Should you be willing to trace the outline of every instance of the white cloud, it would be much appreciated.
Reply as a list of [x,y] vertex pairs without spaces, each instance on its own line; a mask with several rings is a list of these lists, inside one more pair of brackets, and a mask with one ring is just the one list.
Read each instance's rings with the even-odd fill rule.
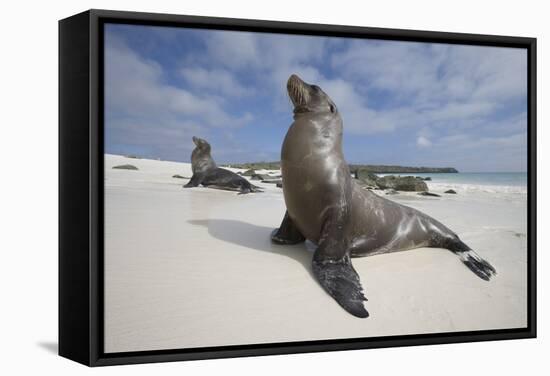
[[249,34],[237,33],[224,33],[215,33],[206,39],[208,56],[199,57],[201,61],[216,61],[223,65],[229,70],[235,72],[245,71],[245,74],[254,77],[263,90],[269,91],[275,100],[274,109],[281,112],[290,112],[291,108],[286,89],[286,81],[291,74],[297,74],[307,82],[317,84],[323,88],[336,103],[345,121],[346,130],[351,133],[366,134],[391,131],[395,128],[395,122],[392,118],[394,114],[382,114],[366,105],[366,97],[360,94],[352,83],[341,78],[332,79],[328,78],[321,73],[318,67],[326,64],[327,45],[330,39],[315,37],[298,37],[286,35]]
[[333,55],[331,62],[333,67],[339,71],[345,78],[359,80],[359,84],[364,85],[368,88],[378,89],[391,91],[398,95],[411,99],[419,100],[421,98],[409,98],[413,94],[417,95],[434,89],[434,85],[437,81],[438,66],[443,58],[440,54],[436,54],[425,44],[409,42],[396,42],[382,41],[378,42],[357,40],[351,43],[347,49],[341,53]]
[[[219,59],[222,64],[237,71],[244,69],[277,94],[274,107],[280,111],[289,111],[289,103],[285,89],[285,83],[290,74],[296,73],[308,82],[319,84],[336,103],[344,119],[345,131],[354,134],[371,134],[421,126],[464,128],[473,127],[492,114],[505,99],[522,94],[521,83],[526,81],[524,76],[509,81],[503,77],[513,72],[522,72],[521,55],[510,49],[495,49],[464,46],[435,45],[407,42],[376,42],[354,41],[341,51],[327,55],[327,47],[334,40],[323,38],[298,38],[291,36],[269,36],[258,34],[228,33],[217,33],[207,41],[211,60]],[[377,101],[372,90],[383,90],[389,93],[391,106],[379,110],[369,103]],[[337,70],[336,78],[327,77],[317,68],[327,63]],[[241,56],[234,51],[244,51]]]
[[[276,71],[278,67],[286,67],[294,65],[308,65],[321,60],[325,51],[325,38],[272,34],[225,31],[210,32],[205,39],[207,51],[207,58],[200,60],[205,63],[212,62],[222,65],[231,70],[244,70],[250,73],[254,71]],[[266,79],[271,78],[267,75]]]
[[[256,33],[210,31],[195,35],[200,47],[193,47],[192,52],[181,57],[181,64],[175,71],[186,85],[184,89],[168,82],[161,66],[155,62],[139,56],[114,37],[108,39],[116,48],[107,49],[107,58],[117,62],[107,65],[108,111],[125,113],[125,127],[148,127],[167,137],[179,137],[182,129],[187,133],[199,130],[205,134],[214,129],[225,130],[251,123],[257,110],[259,122],[266,117],[255,106],[266,98],[272,102],[266,113],[273,117],[291,115],[291,105],[286,92],[286,79],[295,72],[308,82],[318,84],[336,103],[344,121],[344,132],[358,138],[363,136],[376,134],[387,139],[405,137],[416,153],[434,164],[454,164],[453,160],[471,164],[475,155],[482,159],[489,169],[492,154],[518,167],[525,159],[525,143],[518,138],[526,129],[526,108],[520,108],[526,96],[526,54],[517,49],[403,42],[352,40]],[[252,152],[241,143],[228,138],[218,152],[227,158]],[[168,42],[177,44],[183,35],[174,33]],[[160,141],[160,137],[143,131],[140,136]],[[280,128],[286,128],[289,124],[283,121]],[[257,151],[266,149],[265,141]],[[250,108],[250,112],[239,112],[244,108]]]
[[334,54],[331,61],[332,66],[340,70],[344,76],[358,79],[369,88],[391,91],[393,95],[405,96],[417,103],[428,101],[467,101],[471,99],[486,101],[492,99],[503,99],[526,96],[526,71],[527,56],[525,51],[509,48],[431,44],[412,42],[393,42],[385,41],[375,42],[355,41],[348,49],[340,54]]
[[223,99],[210,95],[198,95],[189,91],[162,82],[162,68],[155,62],[141,58],[121,41],[114,37],[107,38],[105,53],[106,65],[105,64],[106,102],[108,106],[107,111],[119,111],[133,116],[140,115],[150,118],[178,117],[183,118],[195,117],[209,126],[215,127],[226,126],[241,126],[250,121],[253,116],[249,113],[245,113],[240,116],[234,116],[225,111],[222,106]]
[[424,112],[426,118],[434,122],[441,121],[454,121],[489,115],[492,113],[495,108],[495,103],[483,102],[470,102],[466,103],[448,102],[440,107]]
[[432,145],[431,141],[427,138],[423,136],[419,136],[416,142],[418,147],[424,148],[429,147]]
[[[521,132],[504,136],[480,136],[474,133],[460,133],[443,136],[437,139],[431,140],[431,145],[429,149],[424,148],[424,150],[429,150],[429,158],[433,158],[440,165],[451,165],[457,167],[462,171],[482,171],[486,172],[511,171],[525,171],[527,167],[526,156],[526,151],[527,137],[525,132]],[[426,154],[423,158],[427,158]]]
[[475,135],[467,134],[459,134],[443,137],[438,140],[438,145],[442,147],[453,146],[462,150],[471,149],[480,149],[489,147],[510,148],[522,147],[526,142],[526,133],[520,133],[507,136],[485,137],[476,137]]
[[[374,111],[376,115],[374,122],[383,119],[393,124],[377,128],[383,130],[391,130],[415,127],[468,127],[490,121],[489,118],[500,110],[505,110],[509,100],[526,98],[526,54],[520,50],[507,48],[441,45],[431,45],[409,42],[375,42],[355,41],[343,52],[332,55],[331,64],[333,68],[337,69],[348,82],[352,83],[355,91],[364,95],[363,103],[370,103],[379,93],[389,97],[390,106]],[[359,127],[352,126],[351,131],[359,130]]]
[[[105,54],[106,135],[112,145],[131,145],[144,148],[154,155],[162,155],[166,158],[179,159],[186,158],[192,147],[190,140],[193,135],[208,135],[210,129],[240,127],[253,121],[252,113],[247,112],[237,115],[231,114],[223,108],[224,98],[213,94],[197,94],[167,83],[164,80],[162,67],[154,61],[140,57],[121,40],[112,34],[106,39]],[[230,85],[229,76],[225,76],[224,84]],[[218,77],[224,77],[223,73],[218,73]]]
[[366,98],[362,96],[350,82],[340,79],[332,79],[320,78],[312,83],[318,84],[333,100],[337,106],[344,122],[345,131],[354,134],[369,134],[383,132],[388,132],[394,130],[397,122],[394,118],[399,115],[397,113],[385,114],[368,107],[366,103]]
[[476,100],[491,100],[502,101],[514,98],[525,98],[527,90],[527,54],[525,50],[511,48],[470,46],[462,46],[448,50],[448,57],[446,61],[446,72],[444,76],[445,81],[451,78],[460,79],[471,84],[472,90],[465,91],[464,95]]
[[263,60],[257,49],[257,39],[255,34],[243,32],[231,31],[217,32],[209,33],[206,38],[206,43],[208,59],[214,59],[213,62],[223,65],[231,69],[241,69],[260,64]]
[[237,97],[252,95],[255,90],[242,86],[230,72],[224,69],[213,69],[209,70],[201,67],[183,67],[180,71],[183,78],[194,87],[200,89],[204,89],[225,95]]

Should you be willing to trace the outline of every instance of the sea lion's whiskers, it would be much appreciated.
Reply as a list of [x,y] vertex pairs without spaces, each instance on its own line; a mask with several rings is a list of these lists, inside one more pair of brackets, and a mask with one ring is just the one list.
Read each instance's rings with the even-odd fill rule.
[[303,84],[292,81],[288,83],[288,90],[292,100],[298,105],[306,105],[309,100],[309,94],[307,90],[304,86]]
[[295,96],[299,105],[304,105],[309,101],[309,94],[306,89],[303,85],[293,85]]

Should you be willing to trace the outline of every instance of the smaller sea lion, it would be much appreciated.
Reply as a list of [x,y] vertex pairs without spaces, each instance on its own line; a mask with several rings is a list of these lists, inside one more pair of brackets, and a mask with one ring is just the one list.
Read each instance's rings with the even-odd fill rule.
[[211,145],[205,140],[197,137],[193,137],[193,141],[196,146],[192,153],[191,158],[192,168],[193,174],[189,182],[182,187],[187,188],[196,187],[202,184],[206,187],[225,190],[238,191],[240,195],[252,192],[263,192],[260,188],[252,184],[246,179],[231,171],[218,167],[211,156]]

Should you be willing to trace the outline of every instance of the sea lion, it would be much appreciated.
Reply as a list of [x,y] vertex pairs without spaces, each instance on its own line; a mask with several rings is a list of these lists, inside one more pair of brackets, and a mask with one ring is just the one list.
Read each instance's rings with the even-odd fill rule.
[[252,184],[246,179],[231,171],[218,167],[211,156],[211,146],[206,140],[196,137],[192,137],[193,141],[196,146],[192,153],[191,158],[192,168],[193,174],[190,180],[183,188],[196,187],[201,184],[206,187],[235,191],[239,191],[239,194],[244,194],[252,192],[262,192],[260,188]]
[[352,266],[350,257],[358,257],[405,250],[421,247],[435,247],[448,249],[457,255],[464,264],[480,278],[488,281],[497,271],[459,239],[457,235],[438,221],[419,211],[383,198],[368,190],[363,189],[353,181],[342,151],[343,122],[336,106],[329,96],[318,86],[307,84],[296,75],[291,75],[287,83],[287,90],[294,107],[294,121],[288,130],[282,146],[281,161],[284,197],[287,211],[280,227],[273,231],[271,239],[276,244],[294,244],[308,239],[317,245],[312,262],[313,273],[320,284],[345,310],[355,316],[363,318],[369,315],[363,303],[366,299],[357,273]]

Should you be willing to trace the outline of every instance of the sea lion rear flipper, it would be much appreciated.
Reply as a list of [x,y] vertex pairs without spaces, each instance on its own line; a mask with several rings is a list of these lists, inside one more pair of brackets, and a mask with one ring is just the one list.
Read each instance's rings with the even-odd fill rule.
[[325,290],[331,296],[347,311],[356,317],[365,318],[370,315],[365,308],[363,302],[367,300],[364,295],[359,277],[352,265],[348,250],[346,249],[343,241],[342,226],[338,225],[337,219],[332,221],[330,218],[324,224],[321,234],[319,245],[314,254],[312,265],[313,273],[318,281]]
[[469,268],[470,270],[480,278],[484,280],[489,281],[491,277],[497,274],[496,269],[488,262],[481,257],[468,246],[457,237],[451,244],[448,248],[460,258],[463,264]]
[[496,269],[489,263],[472,250],[458,254],[462,262],[473,272],[479,277],[487,281],[496,274]]
[[289,216],[287,210],[282,222],[279,228],[274,230],[271,235],[271,239],[273,243],[282,245],[286,245],[297,244],[305,241],[305,238]]
[[249,185],[244,185],[240,187],[240,190],[238,194],[239,195],[251,193],[263,193],[263,191],[261,188],[249,183],[247,184]]

